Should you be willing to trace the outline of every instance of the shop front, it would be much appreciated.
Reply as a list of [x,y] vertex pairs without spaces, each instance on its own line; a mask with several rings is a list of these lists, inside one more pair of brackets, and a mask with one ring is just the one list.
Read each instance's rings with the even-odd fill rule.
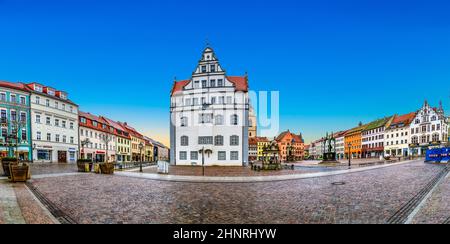
[[31,160],[30,149],[26,146],[21,146],[17,148],[15,147],[14,147],[10,149],[3,147],[0,148],[0,156],[1,158],[8,157],[19,157],[17,158],[21,161],[29,161]]
[[95,162],[105,162],[105,157],[106,153],[103,151],[96,151],[94,159]]

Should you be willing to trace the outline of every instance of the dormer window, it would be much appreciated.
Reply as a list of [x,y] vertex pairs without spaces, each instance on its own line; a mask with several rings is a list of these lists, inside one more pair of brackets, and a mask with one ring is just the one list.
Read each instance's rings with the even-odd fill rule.
[[47,91],[47,95],[48,94],[52,96],[55,96],[55,91],[50,89],[48,89]]
[[38,85],[35,85],[34,88],[34,90],[38,92],[42,92],[43,91],[43,87]]
[[98,126],[98,123],[95,121],[93,121],[92,124],[95,128],[96,127]]

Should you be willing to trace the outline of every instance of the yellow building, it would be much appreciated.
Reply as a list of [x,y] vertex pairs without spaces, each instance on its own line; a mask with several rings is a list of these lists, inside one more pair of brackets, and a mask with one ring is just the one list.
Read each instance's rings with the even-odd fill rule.
[[257,137],[257,144],[258,156],[258,160],[263,160],[263,154],[264,148],[269,146],[270,145],[270,141],[265,137]]
[[114,128],[114,134],[116,135],[115,139],[116,157],[117,162],[130,162],[131,160],[131,138],[126,128],[125,128],[117,122],[105,117],[101,117],[113,128]]
[[153,162],[154,160],[154,156],[153,158],[154,152],[154,146],[151,142],[149,138],[144,137],[145,141],[145,152],[144,161],[149,162]]
[[145,143],[144,136],[138,132],[134,128],[130,126],[126,123],[120,123],[120,125],[124,127],[126,129],[130,136],[131,140],[131,161],[134,162],[140,162],[145,160],[145,148],[146,144]]

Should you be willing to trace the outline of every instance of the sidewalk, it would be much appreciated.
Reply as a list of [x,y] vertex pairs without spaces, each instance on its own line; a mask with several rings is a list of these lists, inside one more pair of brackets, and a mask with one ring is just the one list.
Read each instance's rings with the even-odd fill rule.
[[59,223],[50,213],[35,197],[29,190],[25,184],[21,183],[11,183],[4,179],[0,179],[0,224],[54,224]]

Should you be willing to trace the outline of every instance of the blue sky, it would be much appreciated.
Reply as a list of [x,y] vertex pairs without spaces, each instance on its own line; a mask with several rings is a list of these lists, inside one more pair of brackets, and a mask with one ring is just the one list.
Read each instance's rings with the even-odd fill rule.
[[441,99],[446,109],[450,108],[450,1],[350,1],[346,0],[290,1],[177,1],[173,0],[143,1],[50,1],[0,0],[0,80],[19,81],[37,81],[69,92],[70,98],[78,103],[82,110],[111,117],[116,120],[127,121],[146,134],[167,142],[169,130],[168,110],[170,89],[175,76],[182,80],[190,77],[208,38],[229,75],[242,75],[248,71],[252,90],[280,91],[281,115],[281,128],[303,133],[307,141],[322,136],[325,132],[354,127],[359,121],[366,122],[387,115],[410,112],[419,108],[426,98],[436,106]]

